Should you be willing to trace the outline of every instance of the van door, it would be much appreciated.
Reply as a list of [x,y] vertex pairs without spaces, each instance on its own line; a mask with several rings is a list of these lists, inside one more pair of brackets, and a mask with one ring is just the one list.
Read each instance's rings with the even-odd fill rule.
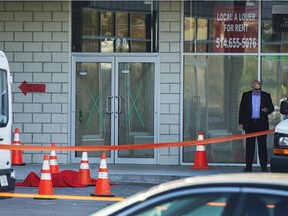
[[[1,65],[0,72],[0,144],[11,144],[11,135],[12,117],[12,113],[11,94],[9,79],[10,79],[9,72],[5,66],[6,65],[4,60],[3,59],[1,55],[0,57],[0,67]],[[0,162],[0,169],[7,169],[11,168],[11,151],[9,150],[0,150],[1,159]]]

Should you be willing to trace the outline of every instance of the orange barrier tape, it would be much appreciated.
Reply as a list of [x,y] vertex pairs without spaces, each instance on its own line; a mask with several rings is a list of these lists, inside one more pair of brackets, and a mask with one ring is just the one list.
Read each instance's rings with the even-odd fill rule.
[[119,197],[100,197],[86,196],[82,196],[64,195],[48,195],[34,194],[30,194],[14,193],[0,192],[0,197],[12,197],[25,198],[50,199],[64,199],[75,200],[100,201],[109,201],[113,202],[118,201],[116,202],[125,200],[125,198]]
[[101,151],[108,150],[106,151],[117,150],[123,150],[138,149],[159,148],[174,147],[187,146],[204,145],[230,141],[248,138],[258,136],[270,134],[274,132],[274,130],[268,130],[264,131],[246,134],[242,134],[230,136],[215,138],[211,138],[202,140],[198,140],[178,142],[153,143],[147,144],[131,144],[111,146],[54,146],[43,146],[35,144],[33,145],[13,145],[1,144],[0,149],[15,150],[39,150],[46,151],[44,150],[67,151]]

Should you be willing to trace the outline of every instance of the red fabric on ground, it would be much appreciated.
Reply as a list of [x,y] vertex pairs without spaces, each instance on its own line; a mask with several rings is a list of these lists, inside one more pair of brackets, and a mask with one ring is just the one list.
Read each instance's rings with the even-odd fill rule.
[[34,172],[30,172],[29,174],[24,181],[25,182],[22,182],[16,183],[16,186],[25,186],[38,187],[40,182],[40,177]]
[[52,181],[53,187],[85,187],[85,185],[80,184],[78,181],[78,172],[76,171],[69,170],[65,170],[58,173],[55,173],[51,174],[52,178]]
[[[88,185],[83,185],[79,183],[78,178],[78,173],[77,171],[69,170],[63,170],[62,172],[56,173],[51,174],[52,181],[53,187],[84,187]],[[16,183],[16,186],[22,186],[35,187],[39,187],[40,179],[40,177],[34,172],[30,172],[24,181]],[[91,179],[92,185],[96,186],[96,179]]]

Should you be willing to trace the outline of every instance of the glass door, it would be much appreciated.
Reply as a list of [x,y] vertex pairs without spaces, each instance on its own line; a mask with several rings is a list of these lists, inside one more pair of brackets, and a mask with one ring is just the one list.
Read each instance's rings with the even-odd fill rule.
[[[73,56],[72,61],[72,107],[71,141],[76,146],[96,146],[153,143],[156,141],[155,136],[155,102],[156,98],[155,93],[155,73],[156,63],[155,58],[141,58],[141,62],[138,57],[111,57],[85,56],[77,57]],[[155,149],[137,149],[113,151],[106,151],[107,161],[111,163],[146,163],[155,164]],[[101,155],[102,151],[88,152],[89,161],[97,163]],[[72,163],[81,161],[82,152],[71,152]]]
[[[116,139],[117,145],[134,144],[150,144],[155,142],[155,121],[156,117],[155,106],[156,97],[155,90],[155,71],[156,65],[155,58],[142,58],[136,57],[122,58],[118,57],[116,63],[117,77],[116,83],[117,93],[116,97],[120,99],[117,101],[119,109],[116,115],[117,121],[115,127],[117,128],[115,137]],[[116,152],[116,163],[155,163],[155,151],[152,147],[151,149],[141,149],[121,150]]]
[[[114,102],[112,99],[114,90],[113,87],[113,58],[77,57],[72,57],[73,65],[73,72],[72,99],[73,103],[72,114],[72,142],[77,146],[95,146],[114,145],[114,139],[112,129],[115,123],[111,120],[113,112]],[[94,151],[92,152],[88,152],[89,162],[96,162],[100,157],[102,152],[98,151]],[[71,154],[72,161],[76,162],[81,160],[82,152],[72,152]],[[113,151],[105,151],[108,162],[113,162]]]

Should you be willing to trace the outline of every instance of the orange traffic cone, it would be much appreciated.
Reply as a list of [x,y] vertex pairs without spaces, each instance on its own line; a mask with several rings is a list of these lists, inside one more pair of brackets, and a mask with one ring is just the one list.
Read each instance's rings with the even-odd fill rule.
[[98,180],[97,178],[95,192],[94,194],[91,194],[91,196],[104,196],[109,197],[114,196],[110,194],[110,185],[108,177],[108,172],[106,160],[106,154],[104,153],[102,153],[101,158],[100,166],[98,174]]
[[[25,163],[23,163],[22,155],[22,151],[20,150],[12,150],[12,165],[21,166],[25,165]],[[20,141],[19,128],[17,128],[15,129],[13,145],[21,146],[20,145]]]
[[80,166],[78,177],[79,182],[84,185],[88,185],[91,184],[90,171],[89,169],[88,154],[87,152],[82,152],[82,157],[81,161]]
[[[50,154],[49,161],[51,174],[54,173],[59,173],[59,167],[57,162],[57,158],[55,150],[52,150]],[[56,145],[53,141],[51,145],[52,146],[54,147]]]
[[[202,143],[201,145],[197,145],[196,149],[196,153],[194,163],[195,164],[191,167],[194,169],[210,169],[210,168],[207,163],[205,147]],[[199,132],[198,135],[198,140],[204,140],[204,137],[203,132]]]
[[38,194],[47,195],[52,195],[54,194],[53,190],[53,186],[50,169],[49,163],[48,156],[49,155],[45,154],[42,168],[41,173],[41,177],[39,185]]

